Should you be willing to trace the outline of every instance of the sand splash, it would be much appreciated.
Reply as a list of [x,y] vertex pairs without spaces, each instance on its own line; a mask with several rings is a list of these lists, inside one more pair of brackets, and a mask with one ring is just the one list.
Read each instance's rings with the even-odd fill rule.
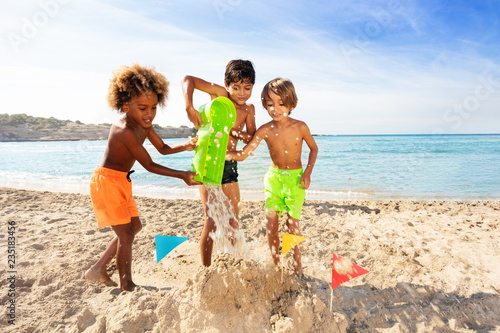
[[235,221],[239,223],[238,218],[234,215],[231,204],[229,200],[222,190],[222,185],[208,183],[204,184],[208,194],[207,204],[208,210],[208,215],[214,220],[217,230],[209,235],[214,240],[214,250],[224,253],[228,253],[238,258],[249,259],[252,257],[246,242],[244,233],[241,229],[235,228],[230,224],[230,221]]

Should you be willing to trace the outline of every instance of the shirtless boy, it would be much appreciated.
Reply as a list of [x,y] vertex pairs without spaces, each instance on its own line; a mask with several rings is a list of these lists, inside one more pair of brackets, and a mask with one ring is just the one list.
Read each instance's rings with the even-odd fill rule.
[[132,195],[132,184],[130,179],[131,169],[137,160],[147,171],[166,176],[180,178],[188,185],[200,185],[193,179],[195,172],[174,170],[154,163],[143,145],[146,137],[160,153],[164,155],[194,149],[196,145],[196,137],[181,145],[171,146],[164,143],[152,127],[158,106],[164,106],[168,93],[168,82],[163,75],[154,70],[136,64],[132,66],[122,66],[115,71],[109,87],[108,102],[112,108],[125,115],[111,126],[106,149],[103,158],[91,177],[90,190],[94,210],[99,229],[110,225],[116,234],[100,258],[85,274],[88,279],[101,282],[108,286],[116,286],[107,273],[105,268],[115,255],[119,274],[121,291],[132,291],[136,285],[132,279],[131,267],[132,257],[132,243],[136,234],[141,230],[142,226],[135,201]]
[[[255,80],[255,71],[252,63],[247,60],[231,60],[226,67],[224,83],[224,87],[193,76],[184,76],[182,84],[188,117],[197,129],[203,125],[200,114],[193,106],[193,93],[195,89],[208,93],[212,100],[220,96],[228,97],[233,103],[236,109],[236,119],[233,127],[230,132],[227,151],[235,151],[238,140],[248,143],[252,138],[256,128],[255,123],[255,110],[253,105],[247,102],[251,95]],[[201,262],[205,266],[210,266],[213,245],[213,241],[210,237],[210,233],[215,231],[215,223],[208,213],[207,201],[209,197],[204,186],[200,186],[200,197],[203,205],[205,216],[205,222],[200,241]],[[222,190],[230,201],[234,216],[238,219],[238,205],[240,201],[240,194],[238,182],[237,161],[226,161],[222,181]],[[230,220],[230,225],[234,228],[240,227],[237,220]]]
[[[288,212],[287,226],[290,233],[301,237],[299,223],[302,207],[305,200],[305,189],[309,188],[311,175],[318,153],[318,147],[307,126],[304,122],[294,119],[289,116],[292,110],[296,107],[298,99],[292,82],[286,79],[278,78],[266,83],[261,95],[263,107],[267,110],[273,120],[259,127],[250,143],[245,146],[242,151],[232,151],[227,153],[226,159],[241,161],[248,157],[257,147],[263,138],[266,141],[271,159],[271,166],[265,176],[265,204],[267,221],[266,232],[268,243],[274,263],[278,265],[279,259],[279,218],[284,209]],[[302,275],[301,252],[299,245],[294,247],[295,274]],[[307,166],[303,171],[301,159],[303,141],[307,144],[310,150]]]

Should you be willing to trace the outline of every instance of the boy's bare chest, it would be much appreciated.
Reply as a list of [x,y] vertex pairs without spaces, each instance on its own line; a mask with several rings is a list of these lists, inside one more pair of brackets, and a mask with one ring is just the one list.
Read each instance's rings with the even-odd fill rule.
[[282,150],[293,151],[300,148],[302,142],[301,139],[293,135],[292,131],[280,131],[276,129],[271,129],[264,138],[268,145],[275,150]]
[[234,127],[238,129],[242,129],[244,127],[245,123],[248,113],[246,110],[236,109],[236,118],[235,122],[233,126]]

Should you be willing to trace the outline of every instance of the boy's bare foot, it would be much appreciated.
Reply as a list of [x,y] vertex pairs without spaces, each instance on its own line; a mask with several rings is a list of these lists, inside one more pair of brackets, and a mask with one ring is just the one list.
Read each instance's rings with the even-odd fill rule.
[[130,292],[134,290],[137,285],[131,281],[127,283],[126,283],[121,286],[121,291],[128,291]]
[[101,272],[101,270],[93,267],[90,267],[85,273],[85,277],[90,280],[103,283],[107,286],[112,287],[118,286],[118,284],[111,280],[109,276],[106,272]]
[[301,265],[300,267],[295,266],[294,271],[290,274],[293,276],[295,276],[301,278],[303,277],[303,273]]

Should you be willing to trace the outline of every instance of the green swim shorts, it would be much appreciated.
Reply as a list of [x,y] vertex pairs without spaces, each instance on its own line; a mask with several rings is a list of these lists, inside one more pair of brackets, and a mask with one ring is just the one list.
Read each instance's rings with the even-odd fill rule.
[[287,170],[278,169],[274,168],[270,168],[266,174],[264,180],[265,190],[265,208],[274,210],[279,212],[280,216],[284,209],[286,209],[289,216],[295,219],[300,219],[302,207],[305,200],[305,190],[299,186],[301,177],[303,173],[303,169]]

